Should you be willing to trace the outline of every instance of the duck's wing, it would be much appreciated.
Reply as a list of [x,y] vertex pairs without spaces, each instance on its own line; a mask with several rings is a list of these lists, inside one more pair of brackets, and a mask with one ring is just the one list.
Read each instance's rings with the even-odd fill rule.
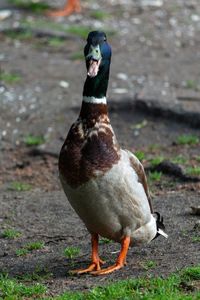
[[151,198],[147,183],[147,180],[143,165],[141,163],[138,159],[134,154],[127,150],[125,150],[129,158],[130,162],[130,164],[136,173],[138,177],[139,182],[142,184],[148,200],[151,212],[152,214],[153,212],[153,207]]

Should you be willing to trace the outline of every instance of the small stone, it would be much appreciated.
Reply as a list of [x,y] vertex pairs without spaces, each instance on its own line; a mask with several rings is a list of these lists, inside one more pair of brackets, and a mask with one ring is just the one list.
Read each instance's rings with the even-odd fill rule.
[[169,21],[170,25],[174,27],[177,26],[177,20],[176,19],[172,17],[172,18],[169,19]]
[[102,22],[98,21],[95,21],[93,24],[94,28],[98,28],[96,29],[101,28],[102,28]]
[[18,118],[17,116],[16,121],[18,124],[21,120],[21,118],[19,117]]
[[0,61],[3,61],[5,58],[5,54],[4,53],[0,53]]
[[19,109],[18,113],[21,114],[25,113],[27,110],[25,106],[23,106]]
[[195,14],[193,14],[192,16],[191,14],[191,19],[192,21],[196,22],[200,21],[200,16]]
[[35,91],[39,93],[40,91],[41,93],[41,89],[42,90],[40,86],[36,86],[35,89]]
[[135,135],[133,136],[139,136],[140,132],[139,134],[139,130],[134,130],[133,134]]
[[138,80],[136,80],[139,85],[143,85],[145,81],[146,77],[145,79],[145,76],[141,76],[136,79]]
[[15,40],[14,43],[14,47],[16,48],[20,48],[21,46],[21,42],[19,40]]
[[118,78],[125,81],[126,80],[128,79],[128,75],[124,73],[119,73],[117,74],[117,78]]
[[14,128],[16,129],[13,129],[13,135],[15,135],[19,132],[18,129]]
[[35,109],[36,105],[35,107],[35,104],[32,104],[28,107],[32,110]]
[[128,93],[128,90],[124,88],[117,88],[113,89],[113,92],[117,94],[124,94]]
[[3,86],[1,86],[0,89],[0,94],[4,92],[5,91],[5,87]]
[[163,5],[163,1],[161,0],[141,0],[140,3],[141,6],[148,6],[157,7],[161,7]]
[[49,132],[53,132],[53,128],[52,127],[48,127],[47,130]]
[[18,100],[21,101],[25,98],[24,97],[23,95],[19,95]]
[[59,82],[59,86],[66,89],[69,87],[69,83],[67,81],[63,81],[63,80]]
[[7,18],[9,18],[12,14],[11,10],[8,10],[4,9],[6,10],[1,10],[0,13],[0,21],[2,21]]
[[141,24],[141,20],[138,18],[134,18],[132,19],[133,23],[133,24],[137,25]]

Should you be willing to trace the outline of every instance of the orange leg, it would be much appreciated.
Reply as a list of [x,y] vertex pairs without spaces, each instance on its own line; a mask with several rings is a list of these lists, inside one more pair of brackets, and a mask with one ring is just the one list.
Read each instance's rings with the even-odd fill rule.
[[75,274],[81,274],[90,272],[94,271],[98,271],[101,270],[101,264],[105,263],[99,258],[98,251],[98,234],[92,234],[91,238],[92,246],[92,262],[89,267],[85,269],[81,269],[75,270],[70,271],[70,273]]
[[121,250],[116,262],[114,265],[109,267],[102,270],[98,270],[91,272],[91,274],[96,275],[105,275],[117,270],[123,267],[126,263],[126,258],[128,250],[130,243],[130,237],[124,237],[121,243]]
[[63,9],[58,10],[54,11],[51,11],[47,12],[47,15],[53,17],[58,17],[67,16],[73,13],[74,12],[79,12],[77,13],[81,12],[80,0],[67,0],[66,4]]

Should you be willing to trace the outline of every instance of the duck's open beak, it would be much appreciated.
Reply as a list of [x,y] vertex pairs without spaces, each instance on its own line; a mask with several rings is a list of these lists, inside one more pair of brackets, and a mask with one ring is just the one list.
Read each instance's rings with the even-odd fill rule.
[[99,67],[101,60],[97,60],[99,61],[92,59],[89,61],[89,66],[87,75],[92,78],[96,76],[98,74],[99,68]]
[[99,68],[101,61],[102,58],[100,49],[99,45],[95,46],[93,46],[91,45],[89,53],[86,58],[87,58],[88,62],[89,60],[88,66],[87,75],[92,78],[96,76],[98,74]]

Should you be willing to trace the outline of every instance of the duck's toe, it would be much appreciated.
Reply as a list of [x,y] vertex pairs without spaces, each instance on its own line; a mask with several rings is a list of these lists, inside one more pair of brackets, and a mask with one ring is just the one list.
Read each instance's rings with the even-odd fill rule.
[[92,275],[97,275],[95,276],[102,275],[106,275],[113,272],[118,270],[122,268],[124,265],[125,264],[121,264],[117,263],[107,268],[94,271],[91,272]]
[[73,274],[81,275],[79,274],[89,273],[97,271],[97,272],[101,270],[101,264],[102,264],[106,263],[102,260],[100,258],[99,260],[91,263],[88,268],[82,269],[73,270],[69,271],[69,273],[75,275]]

